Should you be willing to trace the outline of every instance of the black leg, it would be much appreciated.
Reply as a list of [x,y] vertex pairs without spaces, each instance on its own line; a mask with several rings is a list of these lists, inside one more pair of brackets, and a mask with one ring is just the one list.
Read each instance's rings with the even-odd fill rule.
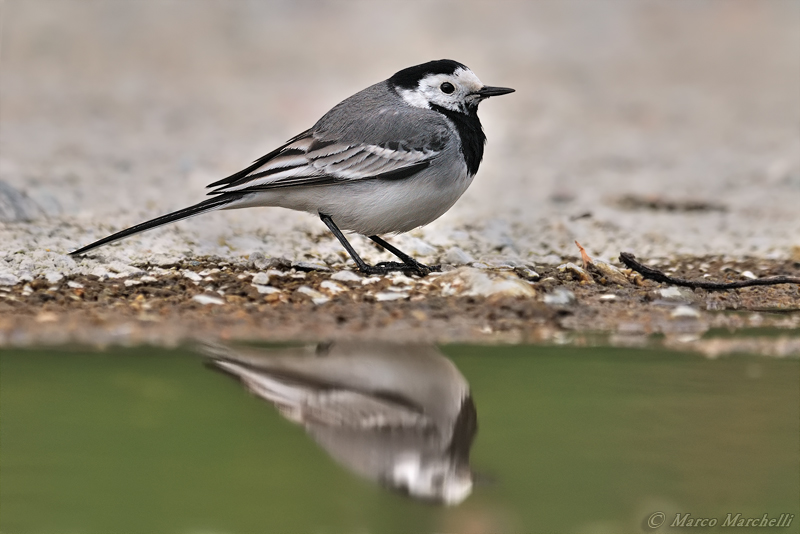
[[421,263],[376,235],[372,236],[368,236],[371,240],[387,250],[403,261],[403,263],[415,268],[418,272],[422,273],[423,271],[430,272],[437,272],[441,270],[441,266],[439,265],[428,266]]
[[405,263],[391,262],[382,262],[376,266],[372,266],[366,263],[358,254],[334,222],[330,216],[319,212],[320,218],[339,241],[357,265],[360,271],[366,274],[386,274],[393,271],[413,272],[423,276],[427,275],[431,270],[436,270],[423,265],[417,262],[397,249],[376,236],[369,237],[371,239],[402,259]]

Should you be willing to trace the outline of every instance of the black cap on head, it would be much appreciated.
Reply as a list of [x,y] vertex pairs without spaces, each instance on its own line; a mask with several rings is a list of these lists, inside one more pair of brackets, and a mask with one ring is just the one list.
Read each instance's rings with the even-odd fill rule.
[[447,59],[441,59],[406,68],[394,74],[388,81],[395,86],[410,89],[416,88],[420,80],[429,75],[436,74],[453,74],[458,68],[467,69],[466,66],[456,61]]

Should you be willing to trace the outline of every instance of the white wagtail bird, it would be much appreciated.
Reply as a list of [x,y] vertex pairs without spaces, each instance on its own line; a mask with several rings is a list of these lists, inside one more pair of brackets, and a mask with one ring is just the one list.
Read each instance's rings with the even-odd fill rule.
[[433,346],[354,342],[337,342],[318,347],[314,353],[302,348],[272,350],[207,344],[201,348],[210,358],[211,365],[239,379],[251,392],[276,406],[283,417],[304,427],[307,433],[339,463],[359,475],[416,498],[454,505],[467,498],[473,489],[473,476],[469,463],[470,450],[477,432],[477,414],[468,383],[453,363]]
[[[403,69],[386,80],[369,87],[342,101],[322,117],[316,124],[239,172],[209,185],[211,199],[123,230],[70,253],[77,255],[137,233],[214,210],[262,206],[274,206],[309,212],[320,217],[365,274],[382,274],[397,270],[425,274],[438,268],[425,266],[382,239],[379,235],[403,233],[432,222],[449,210],[470,185],[482,159],[486,138],[477,114],[478,105],[486,98],[514,92],[511,88],[485,86],[471,70],[459,62],[443,59]],[[381,262],[374,266],[365,263],[340,230],[352,231],[364,235],[399,258],[402,262]]]

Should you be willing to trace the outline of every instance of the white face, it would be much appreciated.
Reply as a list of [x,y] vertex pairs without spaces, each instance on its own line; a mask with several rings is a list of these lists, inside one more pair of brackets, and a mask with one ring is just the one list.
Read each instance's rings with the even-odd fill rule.
[[465,113],[471,108],[476,108],[482,98],[476,92],[484,86],[476,75],[469,69],[459,68],[451,75],[441,74],[429,75],[421,80],[417,88],[399,90],[400,95],[407,103],[415,107],[430,108],[432,104],[454,111]]
[[473,484],[471,474],[468,469],[464,470],[456,470],[450,459],[443,458],[423,463],[419,455],[406,455],[397,459],[393,467],[392,476],[392,482],[395,487],[407,488],[411,495],[420,498],[439,500],[448,505],[455,505],[460,503],[468,497],[472,491]]

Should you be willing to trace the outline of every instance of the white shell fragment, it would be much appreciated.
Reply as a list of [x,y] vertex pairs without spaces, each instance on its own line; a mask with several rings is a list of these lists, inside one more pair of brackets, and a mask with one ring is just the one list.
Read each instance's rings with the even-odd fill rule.
[[215,305],[221,305],[226,304],[224,300],[218,297],[204,294],[196,295],[191,299],[201,304],[206,305],[212,304]]

